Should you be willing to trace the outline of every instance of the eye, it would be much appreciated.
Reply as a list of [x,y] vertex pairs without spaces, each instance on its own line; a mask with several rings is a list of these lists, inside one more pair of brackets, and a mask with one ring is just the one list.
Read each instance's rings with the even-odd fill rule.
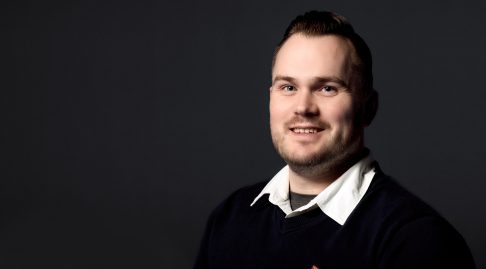
[[288,84],[282,84],[284,85],[277,86],[278,92],[283,95],[292,95],[296,93],[297,89],[295,86]]
[[282,88],[282,90],[289,92],[292,92],[296,90],[294,86],[290,85],[283,85]]
[[337,95],[338,91],[337,87],[327,85],[325,86],[324,86],[317,91],[320,94],[326,96],[332,96]]

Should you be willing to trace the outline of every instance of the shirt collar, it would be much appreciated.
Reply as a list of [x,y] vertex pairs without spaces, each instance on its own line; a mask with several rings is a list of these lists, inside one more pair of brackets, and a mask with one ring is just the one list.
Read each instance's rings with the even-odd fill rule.
[[251,206],[257,202],[263,195],[269,194],[268,201],[277,206],[285,213],[287,218],[299,215],[312,209],[318,207],[328,216],[341,225],[343,225],[351,213],[364,195],[370,184],[375,173],[372,156],[370,154],[359,161],[351,167],[337,179],[333,182],[307,204],[295,210],[291,210],[289,198],[289,169],[288,165],[282,168],[267,184],[260,193],[254,200]]

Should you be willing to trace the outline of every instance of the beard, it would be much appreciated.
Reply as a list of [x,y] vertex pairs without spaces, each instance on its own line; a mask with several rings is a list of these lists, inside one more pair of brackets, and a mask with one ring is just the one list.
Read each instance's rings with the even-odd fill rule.
[[308,153],[301,156],[296,155],[289,149],[284,140],[286,139],[285,135],[272,132],[272,141],[276,150],[281,157],[289,166],[296,173],[309,177],[317,177],[325,175],[341,174],[357,161],[357,158],[360,157],[363,149],[363,138],[362,134],[354,129],[350,137],[345,139],[340,136],[335,136],[330,138],[326,145],[321,146],[317,151]]

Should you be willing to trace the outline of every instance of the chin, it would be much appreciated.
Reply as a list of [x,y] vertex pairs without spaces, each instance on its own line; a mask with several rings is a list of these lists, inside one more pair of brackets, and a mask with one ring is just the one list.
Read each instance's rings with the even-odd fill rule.
[[276,147],[279,154],[292,169],[292,170],[308,174],[330,173],[334,170],[341,170],[342,166],[346,166],[349,161],[360,151],[360,140],[351,140],[349,143],[345,144],[339,141],[331,147],[322,147],[317,150],[311,150],[310,148],[298,150],[294,148],[293,150],[289,147]]
[[314,152],[310,153],[310,152],[301,153],[289,151],[281,151],[283,152],[279,152],[280,156],[284,159],[286,163],[292,166],[310,166],[308,167],[314,166],[320,163],[324,160],[328,158],[328,153],[324,152]]

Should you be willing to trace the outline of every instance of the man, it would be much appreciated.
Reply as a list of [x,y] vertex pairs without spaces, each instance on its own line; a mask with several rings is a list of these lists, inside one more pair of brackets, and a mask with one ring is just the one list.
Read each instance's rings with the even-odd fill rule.
[[462,237],[437,213],[382,172],[364,145],[364,128],[370,124],[377,109],[377,94],[373,88],[371,53],[367,45],[344,18],[333,13],[312,11],[296,18],[289,26],[274,55],[270,93],[270,126],[274,146],[287,165],[269,181],[238,190],[213,211],[209,219],[195,268],[444,268],[474,268],[474,263],[469,250]]

